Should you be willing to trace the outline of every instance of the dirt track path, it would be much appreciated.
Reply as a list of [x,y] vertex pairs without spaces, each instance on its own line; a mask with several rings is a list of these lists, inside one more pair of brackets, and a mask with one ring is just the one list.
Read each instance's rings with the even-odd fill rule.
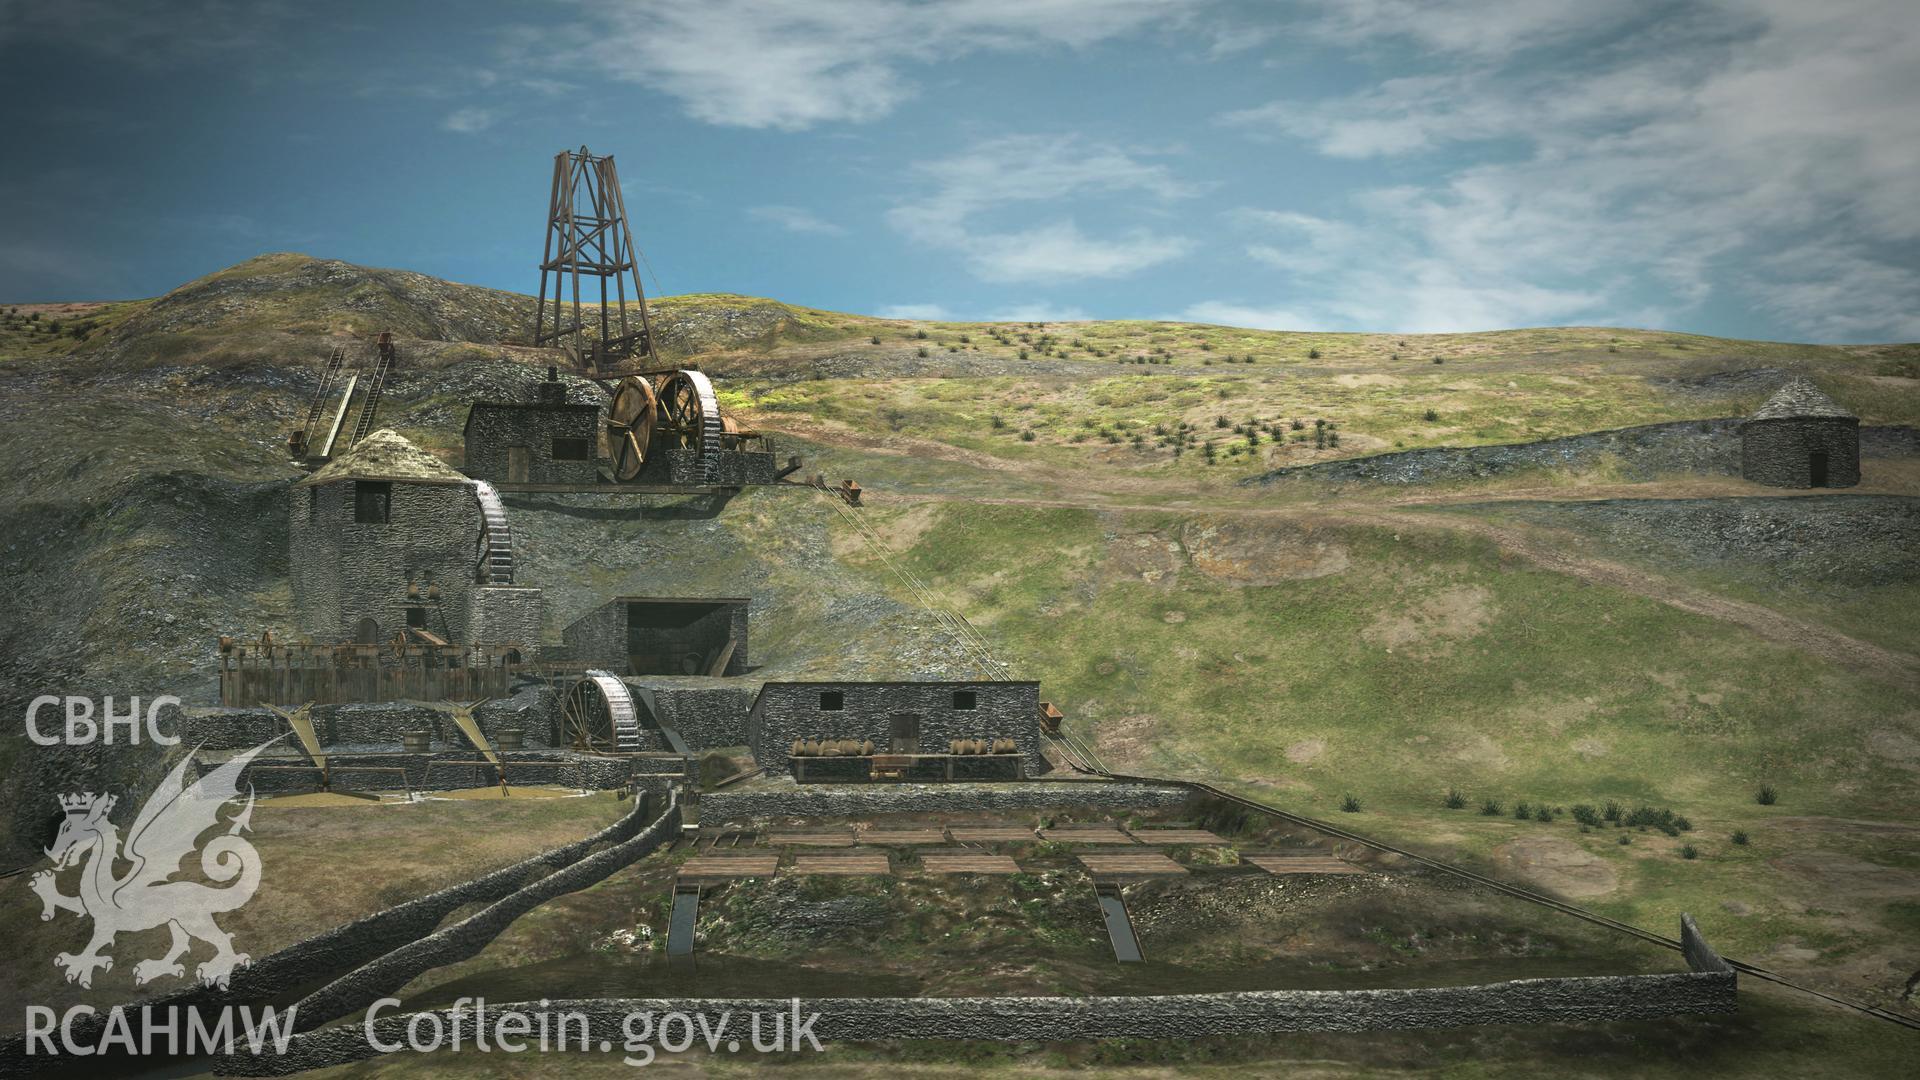
[[1572,553],[1529,531],[1472,519],[1435,520],[1431,516],[1390,510],[1344,509],[1341,517],[1395,527],[1452,529],[1486,537],[1503,551],[1521,557],[1540,568],[1645,597],[1687,612],[1739,625],[1767,640],[1810,653],[1836,665],[1865,674],[1911,692],[1920,692],[1920,658],[1855,638],[1830,627],[1749,602],[1722,596],[1654,574],[1641,568]]

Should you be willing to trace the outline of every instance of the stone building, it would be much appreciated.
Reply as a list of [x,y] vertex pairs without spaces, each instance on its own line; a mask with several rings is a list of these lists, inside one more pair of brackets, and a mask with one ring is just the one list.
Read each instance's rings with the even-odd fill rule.
[[537,646],[541,635],[541,590],[514,583],[510,547],[505,546],[504,512],[487,487],[470,480],[390,430],[376,431],[294,486],[290,501],[290,573],[295,613],[300,630],[318,643],[385,643],[408,627],[450,644]]
[[569,659],[583,665],[635,676],[735,676],[748,671],[748,597],[652,597],[630,596],[616,598],[567,625],[561,635]]
[[570,484],[593,484],[600,481],[599,466],[600,405],[569,400],[567,385],[557,380],[557,373],[550,367],[547,380],[534,383],[530,399],[515,401],[478,401],[471,405],[464,429],[466,473],[475,478],[496,482]]
[[786,770],[791,744],[798,739],[871,739],[882,754],[945,753],[953,739],[1013,738],[1031,773],[1046,770],[1039,743],[1039,683],[1030,681],[824,682],[766,682],[747,716],[748,744],[756,763],[776,773]]
[[1782,386],[1741,428],[1742,476],[1751,481],[1774,486],[1794,488],[1849,487],[1859,484],[1859,420],[1804,377],[1795,377]]

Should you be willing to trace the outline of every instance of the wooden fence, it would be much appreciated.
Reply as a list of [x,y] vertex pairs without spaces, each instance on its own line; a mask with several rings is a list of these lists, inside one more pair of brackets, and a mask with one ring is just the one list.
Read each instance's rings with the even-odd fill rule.
[[235,643],[224,647],[220,655],[220,698],[222,705],[250,707],[264,703],[288,705],[412,700],[471,700],[508,696],[516,676],[531,666],[521,664],[518,649],[453,645],[292,645]]

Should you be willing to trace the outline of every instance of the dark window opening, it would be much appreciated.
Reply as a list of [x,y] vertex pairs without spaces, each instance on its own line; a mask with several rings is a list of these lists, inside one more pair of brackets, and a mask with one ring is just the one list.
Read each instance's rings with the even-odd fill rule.
[[424,629],[427,625],[427,616],[425,606],[408,606],[405,610],[407,627]]
[[844,711],[844,694],[840,691],[822,691],[819,695],[819,710],[824,711]]
[[387,482],[355,481],[355,523],[384,524],[390,522],[391,484]]
[[552,440],[551,458],[555,461],[589,461],[589,440],[584,438],[569,438],[557,437]]
[[952,708],[956,710],[973,710],[977,708],[977,699],[976,692],[968,690],[969,691],[955,691],[952,696]]

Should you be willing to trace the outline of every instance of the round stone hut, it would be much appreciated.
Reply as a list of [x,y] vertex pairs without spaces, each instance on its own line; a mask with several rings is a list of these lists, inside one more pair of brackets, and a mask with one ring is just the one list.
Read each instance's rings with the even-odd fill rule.
[[1860,480],[1858,419],[1804,377],[1795,377],[1782,386],[1742,427],[1742,475],[1752,482],[1791,488],[1852,487]]

